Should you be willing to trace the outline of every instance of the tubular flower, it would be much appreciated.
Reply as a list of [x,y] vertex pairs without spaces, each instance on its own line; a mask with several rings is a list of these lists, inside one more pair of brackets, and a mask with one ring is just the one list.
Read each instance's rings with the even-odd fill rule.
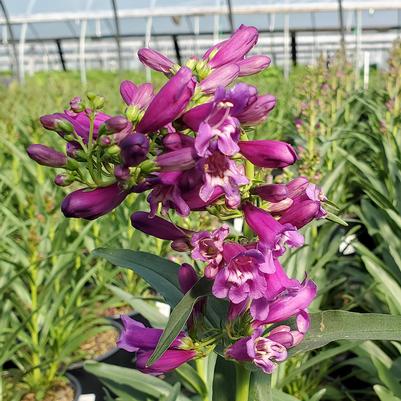
[[271,374],[277,368],[277,362],[281,362],[287,359],[287,348],[279,342],[273,340],[269,337],[263,337],[263,329],[256,329],[252,335],[248,337],[242,338],[226,349],[225,353],[228,358],[236,360],[240,362],[251,362],[261,369],[265,373]]
[[241,154],[255,165],[259,167],[274,168],[281,168],[286,167],[292,164],[297,160],[297,156],[292,146],[284,142],[269,140],[256,140],[254,141],[240,141],[239,144]]
[[50,167],[65,167],[68,161],[66,155],[51,148],[44,145],[38,144],[31,144],[27,150],[28,156],[39,164]]
[[179,117],[185,109],[193,95],[196,83],[191,70],[186,67],[181,67],[179,71],[164,85],[150,103],[136,128],[138,132],[147,133],[154,132]]
[[81,218],[89,220],[95,219],[106,214],[121,204],[130,191],[122,189],[117,183],[106,187],[100,187],[92,190],[88,188],[78,190],[67,195],[62,202],[61,209],[64,215],[67,217]]
[[124,101],[128,106],[132,105],[137,107],[140,110],[146,109],[146,108],[154,97],[152,84],[146,83],[139,85],[134,84],[133,82],[128,80],[123,80],[120,85],[120,94]]
[[138,56],[141,62],[145,65],[153,69],[153,70],[161,72],[168,76],[168,77],[172,75],[172,68],[174,67],[174,63],[169,59],[160,53],[152,49],[147,48],[143,48],[138,51]]
[[163,332],[161,329],[147,328],[141,323],[132,319],[127,316],[121,316],[124,328],[117,343],[118,347],[130,352],[137,352],[136,365],[137,369],[145,373],[156,374],[161,374],[172,370],[194,358],[197,352],[193,350],[184,349],[185,333],[181,332],[161,358],[154,363],[150,368],[146,366],[148,360],[152,354]]
[[270,214],[263,210],[254,206],[248,202],[243,205],[244,214],[246,221],[252,230],[258,235],[259,239],[258,248],[265,254],[265,263],[261,266],[261,270],[266,273],[274,273],[275,269],[274,259],[282,255],[285,251],[285,247],[286,243],[290,247],[298,247],[303,245],[303,236],[297,231],[296,227],[288,223],[283,225],[274,219]]
[[131,134],[127,134],[124,138],[119,144],[121,151],[121,157],[123,161],[124,166],[131,167],[138,165],[146,159],[149,151],[149,139],[144,135],[140,133],[133,133]]

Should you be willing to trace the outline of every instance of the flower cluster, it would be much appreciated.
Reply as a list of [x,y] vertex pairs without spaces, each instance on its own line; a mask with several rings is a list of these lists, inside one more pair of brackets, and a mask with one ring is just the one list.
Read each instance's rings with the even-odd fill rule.
[[[309,328],[308,307],[316,295],[316,285],[306,277],[302,282],[288,277],[279,259],[288,249],[303,246],[303,236],[297,231],[307,224],[326,215],[322,205],[326,200],[320,188],[301,176],[286,184],[265,184],[254,176],[254,166],[263,169],[282,169],[296,162],[297,156],[290,143],[271,140],[249,140],[247,134],[253,126],[264,121],[275,106],[276,98],[269,94],[259,94],[256,87],[243,83],[230,86],[236,78],[260,72],[271,63],[267,56],[246,56],[258,41],[258,31],[253,27],[242,26],[228,39],[210,48],[201,59],[191,58],[181,67],[152,49],[141,49],[138,56],[144,64],[168,76],[168,82],[155,94],[152,84],[137,85],[130,81],[123,81],[119,89],[125,105],[125,115],[111,116],[102,112],[104,99],[89,92],[86,101],[75,97],[66,111],[41,117],[41,123],[46,129],[57,132],[66,142],[65,154],[40,144],[29,146],[28,155],[40,164],[65,169],[64,173],[56,176],[55,183],[63,187],[77,182],[85,186],[66,195],[61,207],[65,216],[93,219],[106,214],[123,202],[130,193],[148,192],[149,212],[134,212],[130,220],[134,227],[150,235],[169,241],[175,251],[188,253],[198,270],[186,263],[180,267],[178,280],[183,293],[189,291],[200,277],[204,276],[212,282],[212,296],[227,301],[229,306],[222,333],[202,338],[206,300],[198,301],[187,324],[189,334],[181,333],[162,357],[149,368],[145,364],[161,336],[161,330],[148,328],[127,318],[123,320],[125,328],[119,341],[120,347],[137,353],[137,367],[145,372],[156,374],[168,371],[191,359],[200,357],[212,346],[223,345],[225,356],[241,363],[251,363],[271,374],[278,362],[287,359],[287,349],[298,345]],[[237,237],[226,223],[212,231],[193,232],[176,225],[164,217],[171,210],[184,217],[195,211],[208,211],[223,219],[242,216],[249,230],[245,237]]]

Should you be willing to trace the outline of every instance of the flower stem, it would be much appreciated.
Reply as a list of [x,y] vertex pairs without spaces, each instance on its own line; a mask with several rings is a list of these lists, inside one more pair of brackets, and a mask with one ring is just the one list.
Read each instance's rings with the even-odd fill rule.
[[244,367],[243,365],[237,364],[236,367],[236,396],[235,401],[248,401],[249,396],[250,374],[251,372]]

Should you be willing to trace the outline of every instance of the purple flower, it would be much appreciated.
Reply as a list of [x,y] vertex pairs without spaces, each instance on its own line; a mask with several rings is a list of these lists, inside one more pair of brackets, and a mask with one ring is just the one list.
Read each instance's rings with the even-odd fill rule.
[[247,53],[254,47],[258,39],[258,30],[254,27],[241,25],[232,35],[229,39],[225,41],[219,46],[215,46],[212,51],[207,51],[203,57],[205,59],[209,60],[208,65],[213,68],[215,68],[238,61],[242,60]]
[[285,200],[288,196],[288,190],[286,184],[269,184],[265,185],[259,186],[252,189],[252,193],[257,195],[263,199],[270,202],[276,203]]
[[137,352],[136,367],[144,373],[159,374],[167,372],[176,368],[182,364],[187,362],[196,356],[196,351],[192,350],[183,349],[185,338],[185,333],[181,332],[161,358],[156,361],[151,367],[146,367],[147,362],[154,350],[163,332],[161,329],[150,328],[146,328],[143,324],[132,319],[127,316],[121,316],[124,328],[117,343],[118,347],[130,352]]
[[132,134],[128,134],[123,138],[119,144],[121,151],[121,157],[125,166],[130,167],[137,166],[146,159],[149,151],[149,139],[143,134],[137,132]]
[[60,130],[59,126],[59,122],[62,121],[66,122],[67,121],[64,114],[62,113],[55,113],[48,115],[44,115],[40,117],[40,122],[45,129],[52,131],[58,131]]
[[65,154],[59,152],[54,149],[41,144],[31,144],[27,150],[28,156],[39,164],[50,167],[65,167],[67,164],[67,158]]
[[145,83],[137,86],[133,82],[128,80],[123,80],[120,85],[120,93],[124,101],[128,105],[132,105],[136,106],[141,110],[145,109],[149,104],[153,98],[153,86],[149,83]]
[[312,184],[304,177],[300,177],[287,184],[287,188],[292,202],[290,206],[284,210],[280,212],[281,217],[280,217],[279,222],[283,224],[289,223],[297,227],[298,229],[303,227],[314,219],[319,219],[325,217],[327,213],[322,206],[322,203],[327,199],[320,188],[314,184]]
[[210,156],[203,160],[201,166],[204,172],[204,183],[200,189],[199,197],[206,202],[210,200],[213,195],[216,188],[219,187],[224,191],[226,199],[227,206],[231,208],[239,207],[240,201],[240,197],[239,186],[247,184],[249,181],[244,174],[243,167],[237,164],[226,156],[219,152],[215,152]]
[[188,248],[189,239],[193,232],[177,226],[170,222],[164,219],[157,216],[151,217],[150,213],[140,211],[134,212],[131,216],[131,223],[133,227],[149,235],[165,240],[176,241],[180,240],[185,242]]
[[307,279],[296,287],[292,287],[287,289],[278,295],[276,299],[269,303],[267,316],[266,318],[255,322],[256,325],[262,325],[270,323],[274,323],[286,320],[291,317],[300,314],[307,309],[316,296],[317,292],[317,285],[311,280]]
[[191,240],[193,248],[191,255],[193,259],[209,263],[205,268],[205,276],[209,278],[214,278],[218,271],[220,264],[223,259],[223,246],[225,238],[229,235],[229,227],[226,225],[223,226],[211,232],[204,231],[193,234]]
[[105,124],[109,133],[114,133],[119,132],[125,129],[129,123],[127,119],[125,117],[121,116],[115,116],[105,121]]
[[131,178],[131,174],[129,168],[123,165],[116,165],[114,168],[114,175],[118,181],[127,181]]
[[164,136],[163,139],[163,145],[166,150],[171,151],[177,150],[182,148],[183,146],[182,135],[176,132],[171,132]]
[[285,244],[291,247],[298,247],[303,245],[303,236],[299,233],[295,227],[290,224],[281,224],[265,211],[256,207],[249,203],[245,203],[243,206],[244,215],[247,223],[250,227],[259,237],[258,249],[262,251],[265,256],[265,263],[260,268],[265,273],[274,273],[275,269],[274,259],[282,255],[285,251]]
[[168,349],[152,366],[148,367],[146,365],[153,351],[142,351],[138,352],[136,360],[136,368],[142,372],[148,374],[157,375],[165,373],[173,370],[195,358],[197,354],[195,350],[179,349]]
[[224,87],[228,85],[236,79],[239,75],[240,69],[236,64],[229,64],[218,68],[214,70],[204,79],[200,82],[200,86],[203,92],[210,94],[214,93],[218,87]]
[[190,69],[186,67],[181,67],[179,71],[165,84],[151,102],[146,110],[144,115],[137,127],[137,132],[148,133],[153,132],[174,121],[185,109],[192,97],[195,88],[196,82]]
[[241,154],[255,165],[259,167],[274,168],[281,168],[286,167],[292,164],[297,160],[297,156],[293,147],[285,142],[270,140],[255,140],[253,141],[240,141],[239,144]]
[[255,55],[257,56],[252,56],[242,60],[236,62],[236,65],[240,68],[239,76],[247,76],[255,74],[265,69],[270,65],[271,61],[269,57],[261,55]]
[[178,279],[181,291],[185,294],[186,293],[193,287],[198,280],[198,277],[193,267],[187,263],[183,263],[180,267],[178,273]]
[[260,123],[266,119],[270,112],[276,105],[276,98],[269,94],[257,96],[253,102],[249,102],[246,108],[240,113],[236,116],[241,123],[245,125],[256,125]]
[[161,171],[183,171],[191,169],[195,166],[196,158],[195,151],[193,147],[182,147],[182,148],[175,150],[163,153],[156,158],[156,163],[161,169]]
[[84,219],[92,220],[106,214],[121,204],[130,191],[119,188],[121,187],[117,183],[106,187],[100,187],[92,190],[88,188],[78,190],[67,195],[62,202],[61,209],[65,217],[83,218]]
[[225,354],[228,358],[234,359],[240,362],[251,362],[261,369],[266,373],[271,374],[277,366],[277,362],[281,362],[287,359],[287,350],[285,346],[279,342],[273,340],[269,337],[263,337],[263,329],[256,329],[252,335],[248,337],[242,338],[226,349]]
[[138,56],[141,62],[145,65],[155,70],[163,73],[168,76],[172,76],[172,68],[174,67],[174,63],[169,59],[160,53],[152,49],[148,48],[143,48],[138,51]]
[[249,299],[253,300],[263,297],[266,291],[266,284],[263,273],[260,270],[260,265],[264,263],[264,257],[262,253],[255,249],[247,249],[238,243],[230,242],[225,242],[223,248],[224,267],[220,269],[215,278],[212,290],[214,296],[218,298],[228,298],[233,304],[239,304]]
[[[69,123],[71,123],[76,133],[82,138],[86,144],[89,138],[90,126],[90,121],[89,117],[85,111],[78,113],[73,113],[66,110],[64,117]],[[110,119],[110,116],[104,113],[100,112],[96,112],[94,121],[94,125],[93,138],[97,139],[99,129],[106,121]]]

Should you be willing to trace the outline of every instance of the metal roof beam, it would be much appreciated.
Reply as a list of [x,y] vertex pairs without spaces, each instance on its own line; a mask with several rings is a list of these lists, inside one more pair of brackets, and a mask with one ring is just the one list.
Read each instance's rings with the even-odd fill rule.
[[[174,7],[163,7],[122,10],[118,10],[118,18],[122,19],[127,18],[167,17],[178,16],[188,16],[227,15],[227,5],[223,6],[210,6],[182,7],[178,6]],[[326,3],[319,3],[298,3],[247,5],[233,6],[233,15],[237,15],[267,13],[273,14],[278,13],[300,13],[323,12],[338,12],[338,2]],[[112,10],[102,10],[104,11],[78,12],[37,13],[29,15],[11,16],[10,23],[15,24],[68,21],[83,20],[106,19],[113,19],[114,15]],[[344,11],[366,11],[371,9],[378,10],[396,10],[401,9],[401,0],[384,0],[382,1],[366,1],[362,2],[350,1],[344,2],[342,6]],[[0,24],[6,24],[5,17],[0,18]]]

